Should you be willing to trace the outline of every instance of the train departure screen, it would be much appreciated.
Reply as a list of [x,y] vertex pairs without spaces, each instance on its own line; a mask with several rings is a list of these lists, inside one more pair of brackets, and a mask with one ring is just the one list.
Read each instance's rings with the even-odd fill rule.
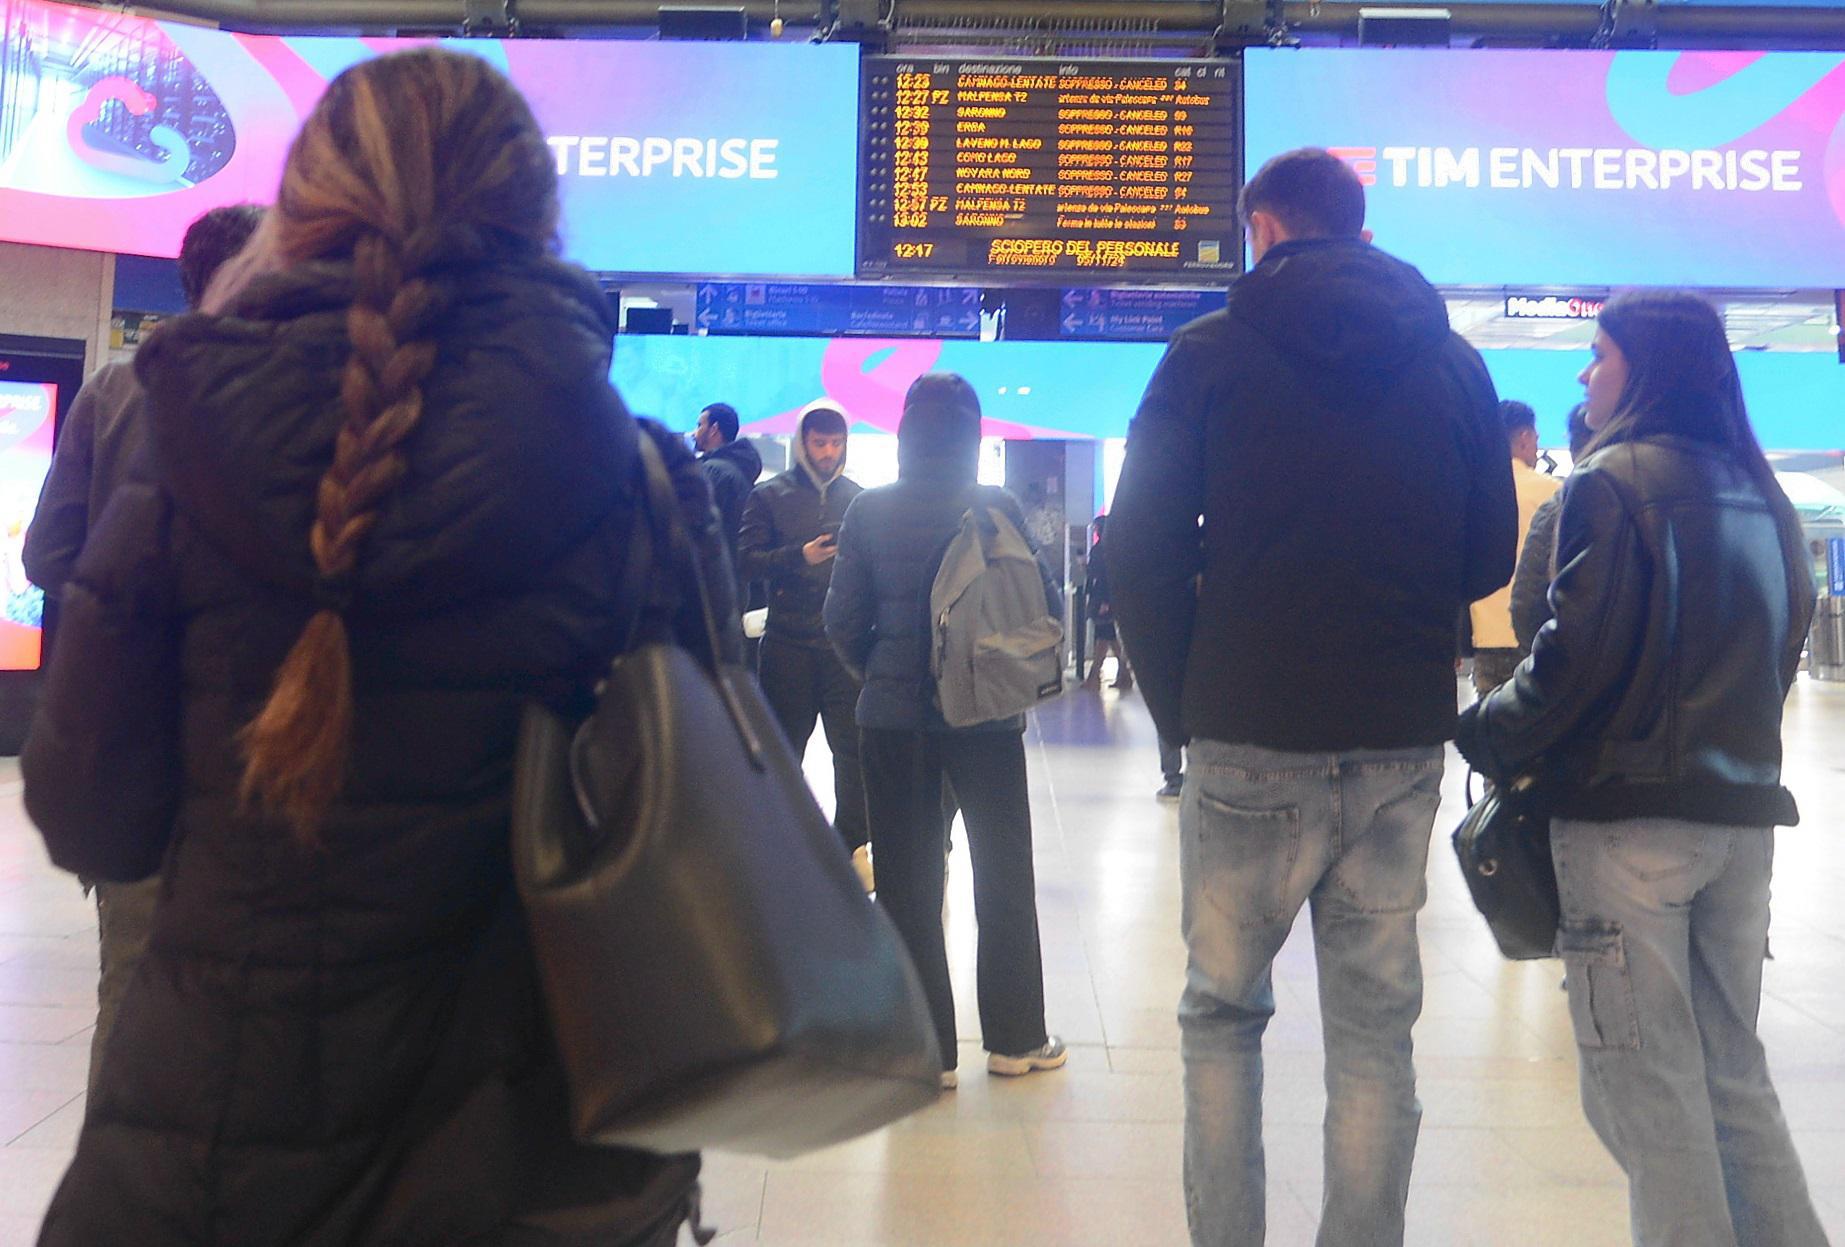
[[1236,67],[1221,61],[983,61],[874,56],[864,64],[859,270],[868,276],[914,273],[1111,278],[1133,280],[1186,279],[1236,271],[1243,250],[1234,212],[1240,165]]

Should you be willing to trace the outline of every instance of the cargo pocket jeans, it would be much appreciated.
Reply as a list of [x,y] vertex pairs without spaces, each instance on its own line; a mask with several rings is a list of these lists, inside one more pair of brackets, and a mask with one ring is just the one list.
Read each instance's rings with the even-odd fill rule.
[[1772,829],[1708,826],[1663,819],[1594,823],[1557,819],[1551,829],[1562,909],[1559,950],[1566,964],[1569,1009],[1579,1051],[1581,1096],[1589,1122],[1629,1178],[1632,1233],[1637,1247],[1824,1247],[1825,1240],[1757,1037],[1774,839]]

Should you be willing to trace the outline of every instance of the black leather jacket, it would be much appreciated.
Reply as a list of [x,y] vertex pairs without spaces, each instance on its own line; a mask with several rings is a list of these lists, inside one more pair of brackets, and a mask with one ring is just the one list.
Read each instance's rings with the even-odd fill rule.
[[1751,477],[1716,447],[1677,437],[1653,437],[1613,446],[1589,459],[1567,482],[1557,543],[1558,572],[1550,593],[1556,617],[1542,628],[1515,679],[1463,715],[1457,741],[1464,756],[1488,776],[1502,779],[1536,768],[1549,776],[1555,814],[1594,822],[1658,816],[1721,825],[1793,825],[1799,820],[1794,798],[1781,784],[1781,719],[1815,602],[1791,516],[1779,518]]

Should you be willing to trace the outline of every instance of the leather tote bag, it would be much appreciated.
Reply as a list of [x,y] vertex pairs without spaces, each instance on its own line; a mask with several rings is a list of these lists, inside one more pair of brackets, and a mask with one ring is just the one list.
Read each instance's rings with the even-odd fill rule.
[[1474,904],[1484,917],[1503,955],[1516,961],[1552,957],[1560,918],[1560,902],[1551,849],[1550,822],[1533,777],[1523,776],[1493,789],[1473,805],[1451,839]]
[[[512,843],[515,872],[570,1093],[573,1131],[581,1141],[675,1153],[712,1148],[781,1158],[833,1144],[884,1125],[936,1099],[941,1061],[921,986],[894,926],[867,896],[750,676],[722,660],[716,622],[659,451],[644,433],[645,491],[630,567],[643,566],[650,584],[630,648],[611,663],[588,719],[570,723],[542,705],[527,707],[516,763]],[[704,632],[689,649],[671,636],[677,605],[700,600]]]

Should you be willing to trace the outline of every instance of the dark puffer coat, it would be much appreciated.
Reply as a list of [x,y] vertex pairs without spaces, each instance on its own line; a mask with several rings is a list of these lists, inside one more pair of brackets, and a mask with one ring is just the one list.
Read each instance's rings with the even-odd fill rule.
[[739,567],[737,544],[742,525],[744,508],[764,468],[760,453],[748,439],[739,438],[700,458],[698,462],[713,496],[733,571]]
[[[314,264],[259,282],[230,317],[185,316],[162,327],[141,351],[137,370],[149,394],[151,479],[125,486],[92,534],[67,594],[62,640],[24,761],[28,808],[58,865],[119,881],[165,867],[149,955],[128,989],[72,1165],[45,1221],[42,1244],[593,1244],[669,1242],[693,1191],[698,1161],[576,1146],[567,1137],[564,1094],[507,859],[508,815],[515,733],[528,698],[568,699],[618,646],[629,614],[618,587],[630,532],[637,428],[606,381],[612,333],[598,291],[582,273],[545,259],[449,273],[423,417],[404,447],[409,466],[362,553],[350,621],[356,705],[351,776],[315,850],[237,807],[238,731],[253,718],[313,609],[310,509],[338,427],[351,273],[342,265]],[[709,495],[689,454],[665,439],[685,508],[712,553]]]

